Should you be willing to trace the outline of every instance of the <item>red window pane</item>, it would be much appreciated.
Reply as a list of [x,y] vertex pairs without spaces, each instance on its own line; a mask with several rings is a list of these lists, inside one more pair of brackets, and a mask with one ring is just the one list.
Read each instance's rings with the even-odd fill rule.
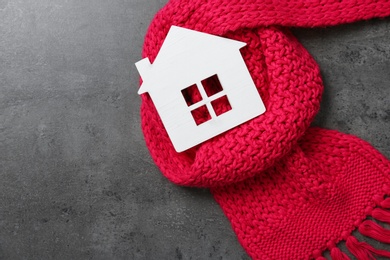
[[208,121],[212,118],[211,117],[207,108],[206,105],[204,105],[196,109],[191,111],[191,113],[197,125],[199,125]]
[[215,100],[211,102],[211,104],[217,116],[218,116],[227,112],[231,110],[232,108],[227,97],[228,96],[222,96],[222,97]]
[[186,88],[181,91],[184,98],[188,106],[190,106],[202,100],[201,94],[200,93],[196,84],[194,84]]
[[223,89],[222,85],[221,84],[217,75],[216,74],[214,75],[201,81],[202,84],[208,97],[209,97],[222,91]]

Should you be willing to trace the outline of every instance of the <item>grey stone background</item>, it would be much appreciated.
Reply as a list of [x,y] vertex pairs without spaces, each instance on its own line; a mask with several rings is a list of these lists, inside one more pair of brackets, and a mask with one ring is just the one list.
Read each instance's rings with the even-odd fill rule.
[[[140,99],[137,95],[138,75],[133,64],[140,59],[141,48],[145,31],[155,12],[165,4],[165,0],[111,0],[0,0],[0,259],[249,259],[237,241],[228,221],[207,190],[191,189],[174,186],[163,177],[152,161],[144,144],[139,115]],[[386,156],[390,157],[390,19],[383,19],[324,29],[294,29],[293,31],[320,64],[326,86],[321,111],[316,120],[316,125],[354,134],[370,142]]]

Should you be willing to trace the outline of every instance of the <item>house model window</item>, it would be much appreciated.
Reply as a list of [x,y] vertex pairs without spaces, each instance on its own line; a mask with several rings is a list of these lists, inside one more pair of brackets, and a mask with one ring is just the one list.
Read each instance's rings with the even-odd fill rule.
[[194,84],[187,88],[182,90],[182,93],[185,100],[197,125],[199,125],[219,116],[224,113],[228,112],[231,108],[230,104],[217,75],[214,75],[201,81],[200,83]]
[[141,76],[143,82],[138,92],[140,94],[148,93],[153,102],[176,151],[181,152],[186,150],[235,127],[265,112],[265,108],[240,52],[245,43],[175,26],[172,26],[169,31],[163,44],[152,65],[147,57],[135,64]]

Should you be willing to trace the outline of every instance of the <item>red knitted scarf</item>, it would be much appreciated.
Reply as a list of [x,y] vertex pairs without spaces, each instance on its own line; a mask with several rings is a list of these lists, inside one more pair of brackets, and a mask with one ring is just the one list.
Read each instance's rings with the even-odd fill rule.
[[241,51],[248,68],[267,109],[266,113],[181,154],[175,151],[149,96],[142,95],[142,127],[147,145],[155,162],[167,178],[178,185],[201,187],[209,187],[228,218],[241,244],[253,259],[323,259],[323,253],[328,249],[332,259],[350,259],[338,247],[338,242],[345,241],[349,251],[359,259],[373,259],[373,255],[390,256],[390,252],[376,249],[367,243],[358,241],[351,233],[357,228],[362,234],[382,242],[390,243],[390,231],[366,217],[371,216],[380,221],[390,223],[390,162],[367,143],[355,137],[334,131],[308,127],[319,109],[323,87],[318,65],[298,41],[289,32],[286,26],[316,27],[334,25],[390,15],[390,1],[386,0],[229,0],[171,0],[155,17],[146,36],[143,55],[153,62],[171,26],[175,25],[237,40],[248,43]]

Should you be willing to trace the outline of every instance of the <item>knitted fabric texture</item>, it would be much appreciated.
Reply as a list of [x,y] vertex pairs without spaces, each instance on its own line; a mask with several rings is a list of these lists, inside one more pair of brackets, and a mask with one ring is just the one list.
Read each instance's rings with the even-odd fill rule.
[[[356,229],[364,235],[386,243],[390,243],[390,231],[375,222],[365,219],[369,216],[390,224],[390,179],[390,162],[367,143],[355,137],[330,130],[309,127],[319,108],[323,86],[318,66],[311,56],[288,30],[288,26],[312,27],[334,25],[390,15],[390,1],[380,0],[274,1],[238,0],[171,0],[155,17],[146,35],[142,57],[148,57],[153,62],[171,26],[175,25],[248,43],[241,52],[259,93],[267,109],[266,113],[231,130],[182,153],[175,151],[149,95],[142,95],[141,117],[145,140],[153,159],[165,176],[178,185],[209,188],[227,216],[242,246],[253,259],[322,259],[324,251],[329,250],[332,259],[350,259],[339,249],[338,242],[345,241],[349,251],[359,259],[373,259],[374,255],[390,257],[390,252],[378,250],[366,243],[358,241],[351,233]],[[186,93],[191,97],[196,98],[193,93]],[[197,117],[206,116],[198,113]]]

